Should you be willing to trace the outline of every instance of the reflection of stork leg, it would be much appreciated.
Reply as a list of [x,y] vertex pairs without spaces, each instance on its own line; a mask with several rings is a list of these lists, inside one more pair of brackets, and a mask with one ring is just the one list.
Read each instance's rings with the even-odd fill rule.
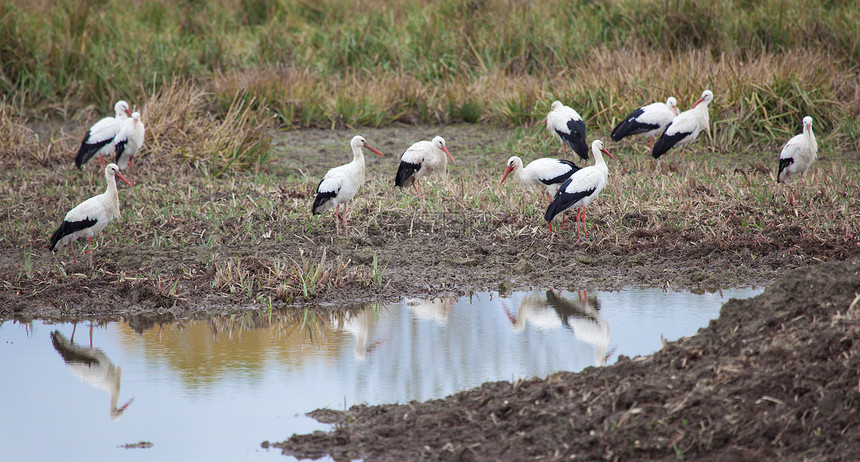
[[512,325],[516,325],[517,320],[516,318],[511,312],[508,308],[503,306],[503,307],[508,318]]
[[92,321],[90,321],[89,334],[89,339],[90,349],[94,348],[93,347],[92,336],[93,338],[93,326]]
[[74,337],[77,323],[75,322],[73,325],[73,331],[70,338],[70,342],[73,343],[74,343]]

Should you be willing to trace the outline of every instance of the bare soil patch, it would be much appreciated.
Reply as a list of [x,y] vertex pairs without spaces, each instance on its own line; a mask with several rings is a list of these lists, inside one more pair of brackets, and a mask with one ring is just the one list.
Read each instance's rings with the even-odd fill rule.
[[582,460],[674,460],[684,458],[696,460],[855,460],[860,454],[860,382],[860,262],[826,263],[787,274],[752,300],[731,300],[722,307],[720,317],[694,336],[666,343],[661,351],[647,357],[621,358],[615,365],[523,381],[491,383],[438,400],[379,406],[355,406],[347,411],[319,410],[309,414],[319,420],[335,424],[334,431],[294,436],[281,443],[262,443],[299,457],[331,456],[337,460]]

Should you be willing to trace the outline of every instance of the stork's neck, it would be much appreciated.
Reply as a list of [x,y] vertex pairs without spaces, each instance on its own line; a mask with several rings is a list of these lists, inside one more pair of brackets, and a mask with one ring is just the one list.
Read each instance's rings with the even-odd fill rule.
[[817,157],[817,141],[814,134],[811,126],[807,127],[809,128],[804,128],[804,134],[808,142],[812,149],[812,155]]
[[363,165],[365,161],[364,155],[361,147],[354,147],[353,150],[354,157],[353,162],[356,163],[361,164]]
[[104,194],[107,202],[106,206],[109,211],[108,213],[111,218],[115,218],[120,216],[120,206],[119,204],[117,186],[115,176],[106,174],[107,183],[108,183],[106,192]]

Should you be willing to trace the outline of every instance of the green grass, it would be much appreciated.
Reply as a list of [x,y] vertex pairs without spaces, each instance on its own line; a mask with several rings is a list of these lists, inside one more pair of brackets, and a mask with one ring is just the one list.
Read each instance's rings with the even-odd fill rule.
[[[616,0],[602,2],[550,0],[530,3],[402,0],[370,2],[222,0],[191,2],[105,0],[97,6],[88,1],[32,2],[9,0],[0,5],[0,90],[15,102],[16,114],[49,119],[82,113],[90,119],[108,113],[114,101],[123,97],[143,108],[177,84],[198,91],[205,112],[227,121],[252,113],[255,123],[271,119],[284,128],[382,126],[397,123],[491,122],[515,127],[543,118],[552,99],[563,99],[595,125],[611,125],[636,106],[674,95],[685,109],[706,87],[715,91],[714,116],[722,122],[718,147],[730,150],[758,141],[760,135],[779,136],[793,131],[802,115],[813,115],[822,130],[840,130],[846,146],[858,143],[857,127],[842,125],[860,114],[856,73],[860,60],[860,10],[850,1],[830,1],[816,6],[800,0],[720,0],[712,3]],[[193,163],[206,156],[220,156],[220,164],[247,157],[265,160],[264,147],[238,137],[234,144],[204,152],[180,151]],[[172,127],[155,114],[144,114],[144,123]],[[221,174],[224,168],[213,166],[212,174]]]

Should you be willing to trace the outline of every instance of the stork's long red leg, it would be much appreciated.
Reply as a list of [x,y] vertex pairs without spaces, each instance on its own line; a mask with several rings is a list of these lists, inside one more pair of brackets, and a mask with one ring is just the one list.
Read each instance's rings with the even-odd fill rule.
[[89,267],[92,268],[93,267],[92,260],[92,250],[91,237],[92,236],[88,237],[88,249],[89,263]]
[[584,232],[584,235],[587,236],[586,217],[585,213],[585,209],[583,206],[582,213],[582,224]]

